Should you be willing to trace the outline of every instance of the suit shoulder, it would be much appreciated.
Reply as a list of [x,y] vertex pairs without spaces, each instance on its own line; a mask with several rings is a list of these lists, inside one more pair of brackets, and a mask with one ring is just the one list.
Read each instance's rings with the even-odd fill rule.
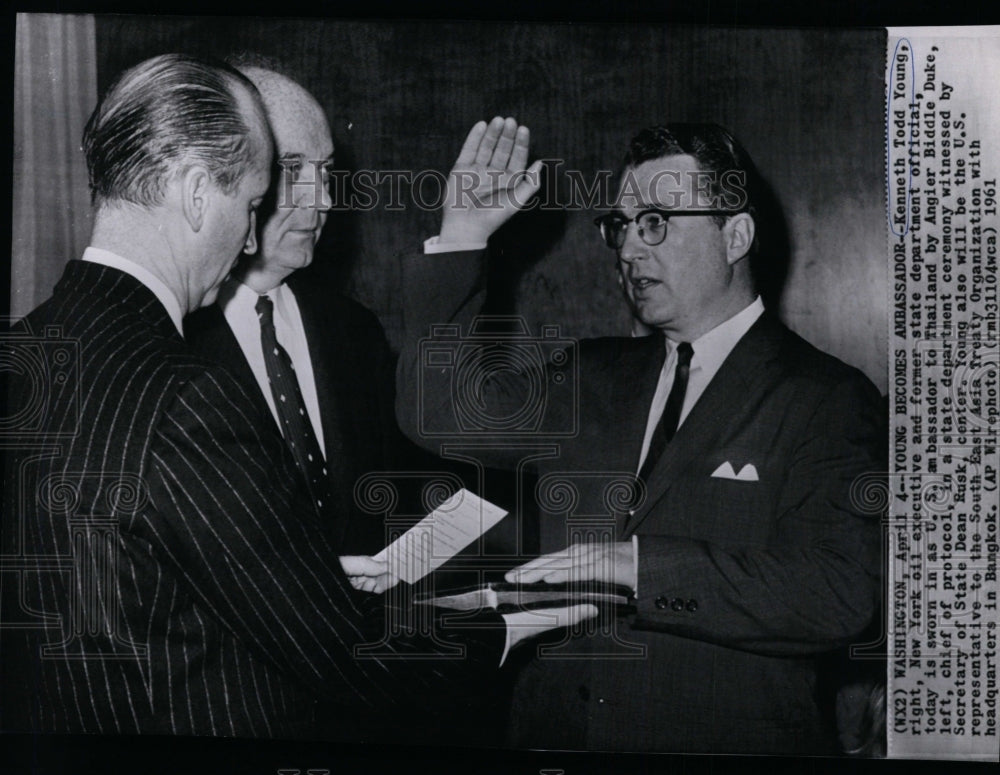
[[171,355],[168,361],[172,374],[180,384],[186,384],[190,382],[218,384],[222,388],[226,390],[242,390],[238,381],[224,365],[204,355],[199,351],[193,348],[183,348]]
[[337,296],[331,306],[332,311],[343,319],[351,328],[364,329],[383,335],[383,328],[376,314],[371,310],[356,300],[346,296]]
[[599,359],[608,358],[613,359],[623,354],[642,351],[646,349],[653,349],[654,336],[662,342],[662,338],[654,334],[644,337],[610,336],[597,337],[580,340],[579,347],[581,357]]
[[187,422],[186,418],[204,418],[207,414],[228,418],[229,422],[248,427],[265,427],[269,421],[260,414],[260,410],[246,387],[224,366],[194,351],[188,351],[171,358],[169,366],[172,382],[171,389],[161,405],[162,409],[156,420],[157,424]]
[[371,310],[356,300],[343,294],[329,294],[319,287],[297,283],[291,286],[302,313],[318,319],[322,319],[334,330],[344,331],[352,339],[367,341],[386,341],[384,330],[376,314]]
[[818,348],[796,333],[783,326],[784,334],[779,351],[779,357],[793,376],[806,382],[813,383],[821,389],[839,385],[851,387],[872,400],[880,399],[880,394],[872,382],[861,370]]

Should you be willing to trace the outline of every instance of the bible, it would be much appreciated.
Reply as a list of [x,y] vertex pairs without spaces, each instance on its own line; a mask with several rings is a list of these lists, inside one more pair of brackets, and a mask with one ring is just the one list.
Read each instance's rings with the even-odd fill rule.
[[508,613],[522,610],[538,610],[587,603],[595,605],[604,612],[616,615],[621,615],[635,611],[633,592],[628,586],[596,583],[520,584],[503,582],[489,582],[479,585],[414,595],[413,604],[462,611],[493,609],[500,613]]

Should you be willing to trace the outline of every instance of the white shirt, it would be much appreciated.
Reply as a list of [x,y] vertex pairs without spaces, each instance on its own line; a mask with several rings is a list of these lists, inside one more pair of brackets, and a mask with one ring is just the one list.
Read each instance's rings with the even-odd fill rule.
[[[277,340],[290,357],[312,427],[325,457],[325,445],[314,374],[300,311],[293,292],[283,284],[265,294],[273,301],[273,318]],[[248,286],[228,278],[219,291],[218,301],[227,322],[235,336],[279,429],[283,434],[283,424],[278,416],[267,374],[261,339],[261,327],[255,307],[260,295]]]
[[163,306],[180,334],[183,335],[181,306],[179,301],[172,291],[158,278],[147,269],[132,261],[112,252],[91,246],[86,248],[81,260],[113,268],[123,272],[133,277],[153,293]]
[[[764,312],[763,304],[759,295],[753,302],[740,312],[691,343],[693,351],[685,397],[678,424],[679,428],[723,363],[741,339]],[[662,414],[674,381],[677,357],[677,345],[665,338],[667,355],[650,408],[641,454],[636,471],[640,470],[646,457],[653,432]]]

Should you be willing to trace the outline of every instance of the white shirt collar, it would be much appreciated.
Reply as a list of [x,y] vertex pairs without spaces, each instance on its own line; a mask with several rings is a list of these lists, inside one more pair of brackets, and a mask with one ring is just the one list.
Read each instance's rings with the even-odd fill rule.
[[276,314],[287,318],[289,301],[287,297],[290,292],[284,282],[263,295],[236,279],[229,277],[223,283],[218,294],[218,303],[224,311],[239,308],[254,310],[260,296],[268,296],[274,304]]
[[[757,296],[753,302],[737,314],[720,324],[691,343],[693,351],[691,369],[699,368],[714,376],[739,341],[765,311],[761,298]],[[668,339],[666,342],[668,358],[677,345]]]
[[[287,284],[283,283],[264,294],[271,298],[274,305],[273,320],[277,339],[292,361],[309,418],[322,450],[325,446],[319,402],[311,355],[300,310],[293,291]],[[282,423],[275,406],[262,347],[261,329],[256,307],[260,293],[237,280],[231,278],[223,283],[217,302],[257,382],[259,388],[280,430]]]
[[180,303],[172,291],[158,278],[145,268],[134,262],[110,251],[90,246],[84,252],[82,260],[116,269],[129,275],[141,283],[154,294],[163,306],[179,333],[183,336],[182,320],[183,316]]

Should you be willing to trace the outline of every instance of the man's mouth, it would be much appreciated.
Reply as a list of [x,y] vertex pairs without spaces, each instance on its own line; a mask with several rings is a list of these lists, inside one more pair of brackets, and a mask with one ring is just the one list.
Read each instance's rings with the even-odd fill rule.
[[640,277],[631,278],[630,282],[635,289],[641,291],[649,288],[658,283],[658,281],[650,278]]

